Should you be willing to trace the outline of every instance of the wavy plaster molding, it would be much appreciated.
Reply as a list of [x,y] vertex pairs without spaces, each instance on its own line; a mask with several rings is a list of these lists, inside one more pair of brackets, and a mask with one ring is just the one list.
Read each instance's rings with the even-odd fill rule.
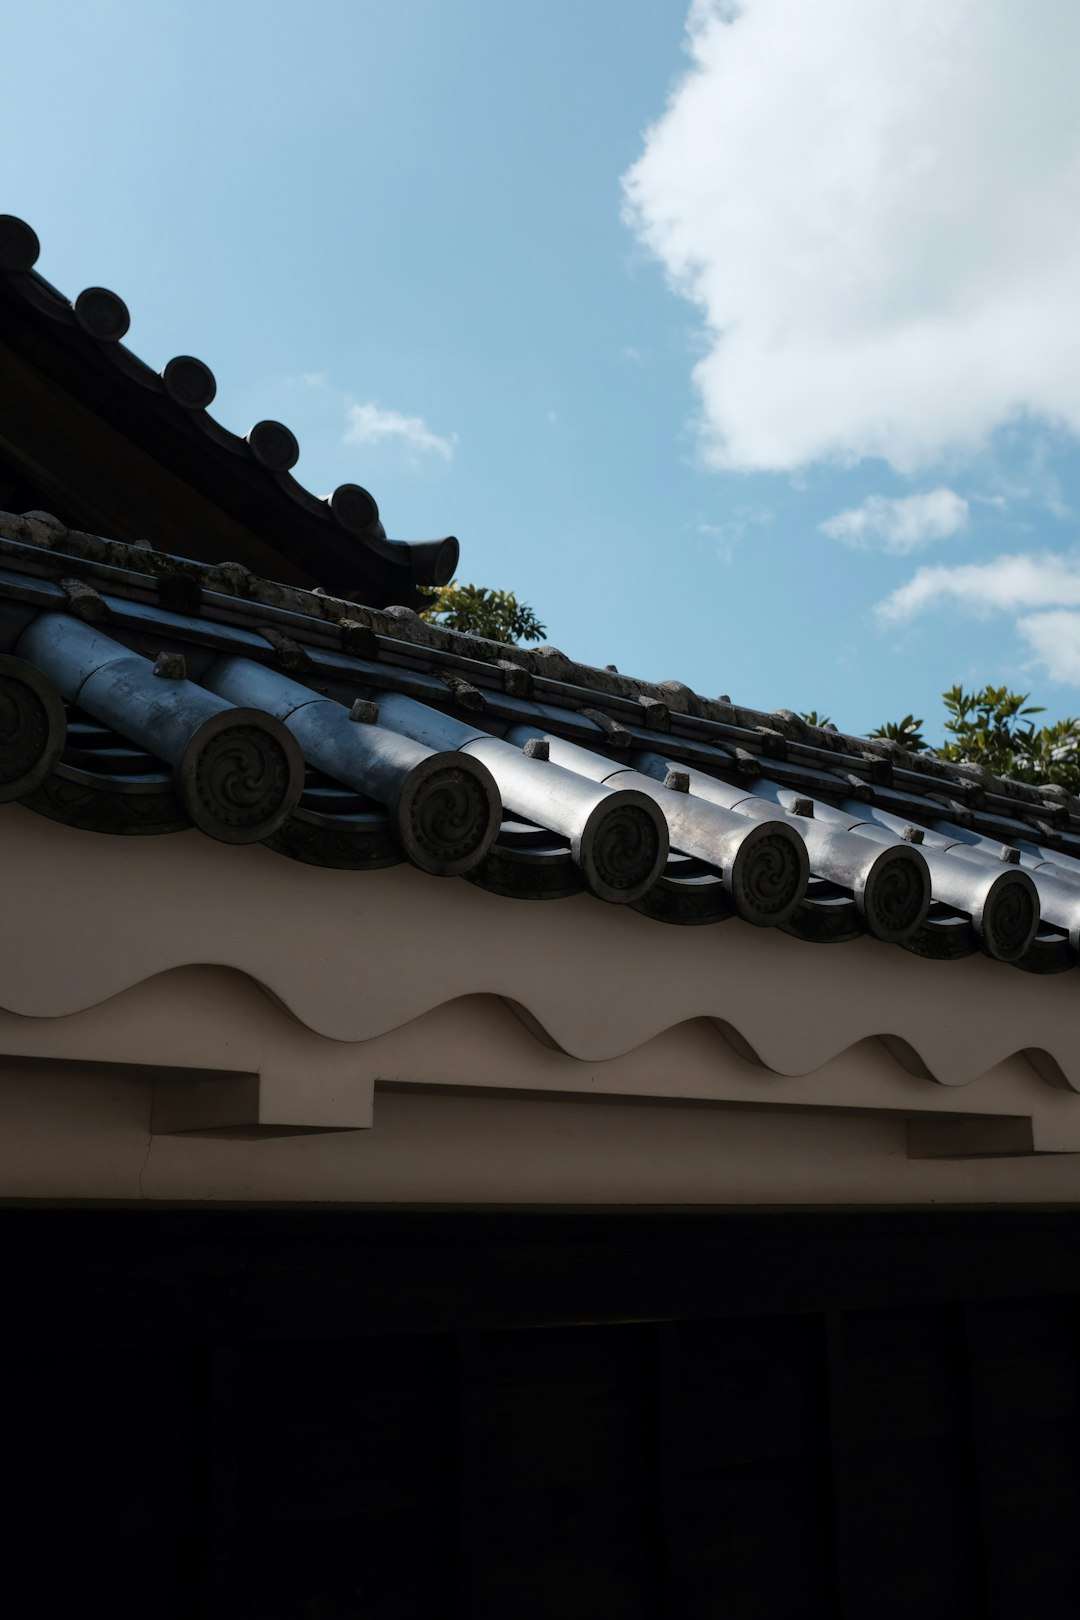
[[51,1020],[0,1013],[0,1196],[252,1201],[540,1203],[890,1203],[1075,1201],[1080,1121],[1073,1093],[1044,1085],[1019,1055],[980,1077],[957,1116],[958,1093],[911,1075],[879,1040],[864,1040],[805,1077],[773,1075],[735,1049],[711,1019],[692,1020],[612,1059],[592,1063],[571,1057],[529,1031],[513,1008],[494,996],[466,996],[363,1043],[332,1042],[299,1024],[248,977],[221,967],[187,967],[166,972],[89,1009]]
[[374,1077],[357,1057],[362,1048],[321,1036],[297,1021],[251,979],[231,969],[205,966],[174,969],[154,976],[88,1009],[55,1018],[30,1018],[0,1010],[0,1064],[9,1070],[22,1064],[71,1067],[90,1078],[111,1075],[148,1083],[150,1133],[169,1134],[190,1130],[266,1134],[359,1129],[371,1126]]
[[529,904],[506,900],[455,880],[435,879],[405,866],[369,873],[343,873],[287,862],[261,847],[227,848],[193,831],[157,838],[109,838],[68,828],[12,804],[0,808],[0,874],[9,920],[0,945],[0,1006],[24,1018],[57,1019],[98,1005],[158,974],[201,963],[230,967],[254,980],[313,1033],[332,1043],[368,1042],[462,997],[491,994],[511,1004],[562,1053],[583,1063],[606,1062],[694,1019],[714,1019],[738,1049],[778,1076],[808,1075],[869,1037],[881,1037],[911,1070],[962,1087],[1017,1053],[1025,1053],[1045,1080],[1080,1090],[1080,1002],[1073,973],[1044,978],[1011,973],[982,958],[932,963],[867,939],[821,948],[736,922],[700,929],[668,929],[622,908],[599,906],[585,898]]

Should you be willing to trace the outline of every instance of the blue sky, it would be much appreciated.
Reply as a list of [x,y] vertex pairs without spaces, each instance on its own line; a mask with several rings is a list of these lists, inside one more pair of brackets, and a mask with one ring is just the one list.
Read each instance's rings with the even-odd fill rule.
[[39,270],[72,296],[91,283],[114,287],[132,309],[131,347],[160,368],[173,353],[199,354],[219,379],[215,414],[237,431],[276,416],[299,435],[301,479],[319,493],[349,479],[370,487],[394,536],[459,535],[463,578],[513,588],[539,611],[553,643],[575,657],[769,708],[816,709],[855,731],[914,709],[938,732],[943,686],[1007,680],[1062,714],[1080,712],[1079,457],[1080,115],[1071,79],[1080,43],[1075,0],[814,0],[747,0],[740,12],[711,1],[551,0],[542,8],[506,0],[226,0],[16,0],[7,8],[0,82],[0,209],[29,219],[44,244]]

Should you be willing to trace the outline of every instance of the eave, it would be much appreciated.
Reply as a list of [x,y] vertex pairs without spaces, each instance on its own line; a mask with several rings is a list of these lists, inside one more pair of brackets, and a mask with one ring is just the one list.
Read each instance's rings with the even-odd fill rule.
[[[1080,931],[1080,805],[1060,793],[1001,781],[803,723],[702,697],[676,682],[653,684],[575,664],[550,647],[528,651],[426,626],[406,609],[383,612],[255,577],[236,565],[211,566],[74,530],[41,515],[0,518],[0,650],[31,668],[67,712],[41,768],[9,783],[6,793],[49,816],[95,830],[149,834],[195,825],[229,842],[258,840],[303,862],[357,871],[407,860],[432,874],[457,874],[512,900],[566,897],[586,889],[668,923],[703,925],[737,918],[827,944],[871,935],[936,960],[980,952],[1038,974],[1072,968]],[[194,803],[184,747],[172,759],[140,708],[149,703],[161,726],[179,703],[194,738],[205,710],[236,706],[289,754],[280,801],[242,827]],[[431,792],[463,793],[465,823],[426,850],[417,845],[409,818],[423,802],[421,776]],[[104,671],[93,684],[70,668],[88,634],[104,669],[113,653],[137,655],[119,684]],[[768,892],[777,858],[790,893]]]
[[300,452],[292,432],[280,422],[261,421],[241,438],[208,413],[217,388],[210,367],[190,356],[174,357],[159,375],[121,342],[130,320],[122,298],[105,288],[88,288],[71,302],[35,270],[39,242],[29,226],[12,216],[0,215],[0,460],[11,478],[29,483],[73,526],[94,528],[132,542],[149,537],[156,546],[206,561],[233,560],[266,577],[353,596],[377,606],[418,603],[421,589],[449,582],[458,563],[456,538],[412,543],[387,538],[374,497],[358,484],[343,484],[325,499],[313,495],[291,475]]

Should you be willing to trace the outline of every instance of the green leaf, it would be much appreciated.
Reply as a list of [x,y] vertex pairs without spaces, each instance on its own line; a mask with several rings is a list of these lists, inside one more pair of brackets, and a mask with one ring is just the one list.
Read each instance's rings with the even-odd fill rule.
[[543,641],[547,629],[528,604],[519,601],[513,593],[454,581],[431,593],[420,618],[451,630],[475,635],[504,644]]

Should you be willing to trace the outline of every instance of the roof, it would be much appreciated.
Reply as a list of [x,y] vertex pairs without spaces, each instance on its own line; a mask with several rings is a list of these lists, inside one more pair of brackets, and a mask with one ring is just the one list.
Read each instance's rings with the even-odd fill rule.
[[526,650],[425,624],[407,607],[372,608],[257,577],[235,563],[208,564],[71,529],[49,514],[0,515],[0,796],[80,828],[148,837],[194,826],[224,843],[261,842],[289,859],[358,872],[406,860],[435,877],[464,879],[521,903],[587,892],[666,924],[709,925],[732,919],[828,944],[867,935],[930,958],[984,954],[1038,974],[1071,968],[1080,947],[1080,802],[1056,787],[1035,788],[808,723],[786,709],[768,714],[696,693],[677,681],[651,683],[576,663],[549,645]]
[[373,496],[358,484],[344,483],[324,499],[309,492],[292,475],[300,449],[287,425],[261,420],[243,437],[230,432],[208,412],[217,387],[211,368],[193,356],[175,356],[159,374],[123,344],[130,317],[123,299],[108,288],[88,287],[71,301],[38,273],[39,240],[29,224],[0,213],[0,362],[5,378],[0,397],[0,485],[35,491],[24,504],[46,503],[70,523],[133,540],[148,535],[154,543],[210,560],[227,555],[258,571],[376,603],[419,603],[418,588],[446,584],[456,571],[459,548],[454,536],[412,543],[388,538]]

